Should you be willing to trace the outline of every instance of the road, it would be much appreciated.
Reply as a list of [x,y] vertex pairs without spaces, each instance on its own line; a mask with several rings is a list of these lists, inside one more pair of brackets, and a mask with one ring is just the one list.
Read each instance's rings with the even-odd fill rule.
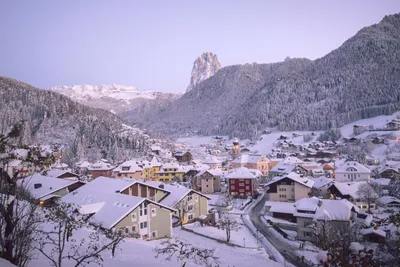
[[268,227],[263,224],[260,217],[260,213],[262,210],[266,201],[269,195],[265,194],[262,200],[255,206],[253,208],[250,214],[250,219],[255,227],[257,228],[259,232],[263,234],[268,241],[281,253],[285,260],[296,266],[303,267],[308,267],[308,265],[304,263],[299,262],[297,257],[295,254],[295,249],[289,246],[284,242],[277,238],[269,231]]

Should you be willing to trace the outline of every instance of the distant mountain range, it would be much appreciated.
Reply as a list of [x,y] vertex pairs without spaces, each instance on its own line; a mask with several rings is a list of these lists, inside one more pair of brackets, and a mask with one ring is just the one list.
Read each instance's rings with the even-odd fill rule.
[[180,97],[182,94],[165,93],[150,91],[152,90],[140,91],[135,86],[113,85],[75,85],[73,86],[57,86],[49,89],[52,91],[65,95],[78,102],[91,107],[108,110],[115,114],[131,110],[142,104],[150,100],[154,100],[158,98],[163,99],[169,99],[174,100]]
[[5,77],[0,77],[0,133],[6,133],[15,123],[22,123],[23,128],[21,141],[26,144],[58,144],[65,147],[63,162],[74,163],[81,159],[92,161],[102,158],[113,160],[122,160],[132,156],[146,153],[149,146],[148,142],[149,136],[138,129],[127,125],[118,117],[105,110],[91,108],[78,103],[63,95],[49,90],[41,90],[19,81]]
[[314,61],[300,58],[287,59],[283,62],[267,64],[251,64],[228,66],[220,69],[211,77],[199,83],[181,97],[157,108],[155,104],[149,113],[143,112],[137,117],[138,112],[128,112],[121,115],[126,119],[150,129],[168,134],[180,134],[188,132],[207,135],[212,134],[226,134],[243,138],[255,136],[268,127],[276,127],[282,130],[322,130],[334,128],[359,119],[385,114],[391,114],[400,108],[400,15],[396,14],[384,17],[380,23],[364,28],[338,48],[325,56]]

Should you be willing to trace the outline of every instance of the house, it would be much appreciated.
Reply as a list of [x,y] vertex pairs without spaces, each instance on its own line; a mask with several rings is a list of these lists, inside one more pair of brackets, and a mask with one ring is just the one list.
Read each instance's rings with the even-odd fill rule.
[[270,201],[266,201],[264,206],[264,210],[266,214],[270,214],[271,216],[275,218],[287,220],[291,222],[296,222],[296,217],[293,216],[295,209],[294,203],[292,202],[282,202]]
[[191,153],[187,151],[186,152],[180,151],[178,151],[174,153],[174,157],[176,158],[178,162],[185,163],[189,163],[191,162],[193,158]]
[[244,167],[239,168],[233,169],[226,175],[226,177],[228,184],[228,189],[229,195],[234,196],[251,196],[255,197],[257,193],[258,182],[257,178],[260,176],[256,172],[252,172],[248,169]]
[[362,229],[361,232],[361,233],[363,236],[363,240],[365,241],[377,243],[384,243],[386,240],[386,232],[380,229],[376,226],[366,229]]
[[91,176],[92,179],[94,179],[100,176],[111,177],[112,175],[112,171],[114,168],[111,164],[106,161],[102,160],[99,160],[90,167],[88,167],[88,171]]
[[52,169],[56,169],[65,170],[69,169],[69,166],[67,164],[59,162],[58,160],[57,162],[52,165],[51,166]]
[[160,170],[155,173],[155,179],[154,177],[153,181],[167,182],[171,182],[176,180],[178,181],[182,181],[184,176],[185,172],[179,164],[175,163],[167,163],[162,165]]
[[88,172],[88,168],[91,166],[91,163],[87,161],[81,161],[83,162],[78,162],[76,165],[76,169],[79,174],[85,174]]
[[322,176],[326,173],[325,172],[322,168],[318,169],[312,169],[311,172],[311,176],[315,178]]
[[338,167],[335,171],[335,181],[340,182],[354,182],[369,181],[369,180],[371,176],[371,170],[363,165],[355,161],[349,161]]
[[310,179],[301,176],[293,172],[288,174],[280,177],[276,177],[266,184],[267,191],[265,192],[269,194],[269,201],[281,201],[285,202],[296,201],[303,198],[307,198],[311,192],[312,187],[314,183],[314,181]]
[[400,173],[399,169],[391,167],[384,167],[380,172],[379,177],[391,179],[400,179]]
[[355,219],[358,212],[358,208],[347,200],[333,200],[321,199],[314,197],[310,198],[306,198],[299,200],[294,204],[295,206],[294,217],[296,217],[297,225],[298,240],[316,242],[315,230],[319,228],[324,223],[328,224],[329,227],[334,227],[338,229],[347,229],[350,231],[351,224]]
[[22,160],[16,159],[17,160],[13,160],[8,164],[7,168],[7,172],[10,177],[14,177],[18,171],[18,174],[16,178],[20,178],[25,177],[31,175],[35,173],[36,169],[33,163],[27,162],[23,162]]
[[269,159],[264,156],[260,155],[242,155],[231,162],[231,168],[237,168],[244,167],[250,169],[256,169],[260,171],[261,171],[264,176],[268,174],[269,168]]
[[138,165],[140,163],[136,160],[130,160],[124,162],[112,170],[112,177],[119,178],[144,179],[143,175],[144,171],[142,167]]
[[[360,199],[360,197],[357,192],[361,184],[366,184],[366,182],[341,183],[335,182],[329,186],[328,191],[331,195],[331,198],[347,199],[348,200],[356,205],[359,209],[366,210],[368,209],[368,203],[365,202]],[[375,209],[376,207],[376,203],[371,203],[371,209]]]
[[79,175],[75,173],[65,170],[56,169],[53,169],[43,172],[44,175],[47,176],[56,178],[69,179],[75,180],[79,178]]
[[203,194],[199,192],[174,183],[168,184],[163,183],[154,181],[147,181],[143,184],[164,190],[165,194],[158,202],[159,203],[176,210],[173,214],[173,216],[179,219],[183,223],[188,223],[200,218],[208,216],[208,202],[210,198]]
[[278,176],[283,176],[293,172],[296,167],[296,164],[290,163],[286,163],[283,161],[278,162],[273,168],[271,168],[268,174],[269,177],[272,178]]
[[394,119],[391,122],[387,123],[387,129],[394,130],[399,130],[400,128],[400,119],[396,119],[398,118]]
[[324,176],[320,176],[320,177],[313,179],[314,183],[312,187],[312,192],[310,193],[314,196],[324,198],[329,198],[330,196],[328,189],[330,186],[330,185],[334,183],[334,180],[326,177]]
[[50,205],[56,202],[60,198],[75,190],[84,184],[80,183],[82,182],[63,179],[59,179],[52,177],[45,176],[38,173],[36,173],[28,177],[17,180],[17,184],[29,192],[34,198],[38,200],[41,205]]
[[399,208],[400,208],[400,201],[398,198],[390,196],[383,196],[379,198],[377,202],[378,202],[378,205],[386,209]]
[[161,150],[162,150],[160,146],[156,145],[152,145],[151,148],[151,150],[154,154],[159,155],[160,155]]
[[204,161],[203,164],[209,166],[210,169],[215,169],[220,168],[218,169],[222,168],[222,161],[221,161],[214,157],[213,157],[211,158],[210,158]]
[[387,159],[393,161],[400,161],[400,152],[393,152],[387,155]]
[[134,180],[132,182],[121,179],[100,177],[88,183],[77,190],[61,198],[63,202],[75,205],[80,213],[89,216],[89,222],[106,229],[125,229],[127,234],[145,239],[155,239],[172,236],[172,213],[176,210],[146,198],[123,194],[116,188],[122,188],[136,183]]
[[219,169],[207,169],[209,170],[204,170],[196,175],[201,182],[201,192],[204,194],[212,194],[216,192],[220,192],[221,190],[221,181],[222,171]]

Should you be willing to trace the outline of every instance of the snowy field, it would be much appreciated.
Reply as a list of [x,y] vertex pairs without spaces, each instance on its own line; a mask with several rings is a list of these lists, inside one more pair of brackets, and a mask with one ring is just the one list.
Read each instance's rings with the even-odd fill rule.
[[[215,249],[215,253],[219,258],[220,266],[268,266],[277,267],[281,265],[269,259],[268,255],[264,249],[259,250],[257,249],[232,247],[204,237],[182,230],[179,228],[174,228],[173,233],[175,237],[199,247],[213,249]],[[170,261],[167,261],[163,258],[155,258],[156,253],[152,250],[163,241],[162,240],[152,241],[147,241],[136,239],[128,238],[120,246],[120,250],[117,250],[113,259],[110,252],[106,252],[103,257],[104,261],[103,266],[124,267],[137,266],[135,267],[155,266],[176,267],[182,264],[174,258]],[[36,255],[39,256],[28,265],[31,267],[41,267],[50,266],[48,261],[41,255]],[[246,237],[246,245],[255,245],[255,238],[248,234],[248,230],[243,228],[239,235]],[[65,262],[64,267],[73,267],[72,262]],[[185,266],[199,266],[192,262],[188,262]],[[84,238],[86,234],[80,234],[79,238]],[[99,265],[90,263],[90,267]],[[233,239],[236,233],[232,233]]]

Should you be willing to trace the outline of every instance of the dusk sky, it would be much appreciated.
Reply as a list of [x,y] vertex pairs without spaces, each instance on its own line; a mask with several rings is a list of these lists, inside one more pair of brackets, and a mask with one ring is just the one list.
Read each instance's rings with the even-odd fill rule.
[[339,46],[363,27],[379,22],[386,15],[400,12],[400,1],[339,0],[331,1],[236,1],[230,0],[172,1],[56,1],[28,0],[24,1],[4,0],[0,2],[0,76],[8,76],[45,89],[58,85],[93,84],[114,84],[133,85],[139,88],[165,92],[184,92],[188,84],[194,60],[203,52],[209,51],[217,54],[223,66],[256,62],[267,63],[282,61],[288,56],[315,59],[323,56]]

